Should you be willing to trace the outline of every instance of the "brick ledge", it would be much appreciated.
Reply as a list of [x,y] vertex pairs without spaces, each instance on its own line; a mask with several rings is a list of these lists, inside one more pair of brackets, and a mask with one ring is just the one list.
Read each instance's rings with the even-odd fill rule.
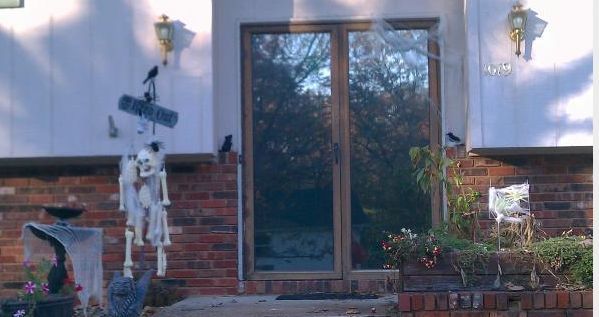
[[[491,291],[430,292],[403,292],[398,294],[398,310],[403,313],[424,311],[435,312],[451,311],[453,315],[458,312],[465,312],[459,316],[470,316],[469,311],[476,314],[471,316],[496,316],[491,314],[498,311],[513,312],[531,312],[530,316],[544,316],[543,312],[548,316],[592,316],[592,290],[578,291],[568,291],[556,290],[554,291],[541,291],[533,292],[529,291],[517,292]],[[426,316],[418,313],[418,316]],[[411,316],[405,314],[401,316]]]

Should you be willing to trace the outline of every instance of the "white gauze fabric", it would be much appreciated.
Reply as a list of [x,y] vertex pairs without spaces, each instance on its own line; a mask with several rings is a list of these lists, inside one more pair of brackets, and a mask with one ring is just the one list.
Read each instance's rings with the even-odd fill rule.
[[151,200],[152,202],[148,209],[148,225],[146,238],[150,242],[152,246],[157,246],[161,239],[163,233],[162,226],[161,218],[163,209],[160,198],[160,178],[157,173],[145,178],[142,178],[146,186],[148,186],[150,190]]
[[24,243],[24,260],[34,264],[43,258],[51,259],[54,254],[54,250],[48,241],[40,239],[32,232],[32,227],[54,238],[62,244],[73,266],[75,282],[82,286],[82,290],[77,293],[79,299],[84,309],[88,306],[89,301],[92,297],[96,300],[98,304],[102,305],[102,282],[103,278],[102,255],[103,244],[102,239],[103,234],[101,228],[92,228],[76,227],[68,225],[49,225],[33,223],[28,223],[23,226],[22,233],[22,239]]
[[123,179],[124,201],[125,209],[127,213],[127,225],[139,227],[143,232],[143,227],[145,214],[145,210],[141,206],[135,185],[138,180],[137,173],[137,169],[135,164],[135,160],[129,159],[127,155],[123,155],[120,164],[120,168]]
[[513,223],[518,223],[522,222],[522,216],[526,216],[530,214],[529,191],[529,183],[521,184],[513,185],[503,188],[498,189],[494,187],[489,187],[489,216],[494,217],[498,223],[503,221]]

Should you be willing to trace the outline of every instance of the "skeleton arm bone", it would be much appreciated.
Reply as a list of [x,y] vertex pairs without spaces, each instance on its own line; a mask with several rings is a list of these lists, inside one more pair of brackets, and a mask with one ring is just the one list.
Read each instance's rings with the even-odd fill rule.
[[171,203],[168,196],[168,191],[166,179],[167,175],[167,174],[164,168],[159,174],[161,180],[162,194],[163,199],[162,200],[162,205],[165,206],[169,206]]
[[163,245],[166,246],[170,246],[171,244],[170,236],[169,231],[167,220],[167,211],[165,210],[163,210],[161,219],[162,223],[161,222],[163,229]]
[[164,250],[163,245],[160,241],[157,246],[157,276],[162,277],[165,275],[165,266],[163,260],[164,262]]
[[133,264],[131,256],[131,249],[133,237],[134,234],[127,228],[125,232],[126,243],[125,258],[124,266],[123,271],[123,275],[126,277],[132,277],[132,273],[131,268]]
[[119,183],[119,210],[121,211],[125,211],[124,196],[124,188],[123,177],[121,174],[118,179]]
[[[135,223],[135,228],[134,226],[135,234],[135,238],[134,242],[136,246],[142,246],[144,245],[143,236],[143,229],[144,215],[142,214],[136,214],[134,219]],[[144,209],[140,210],[143,211],[143,210]]]

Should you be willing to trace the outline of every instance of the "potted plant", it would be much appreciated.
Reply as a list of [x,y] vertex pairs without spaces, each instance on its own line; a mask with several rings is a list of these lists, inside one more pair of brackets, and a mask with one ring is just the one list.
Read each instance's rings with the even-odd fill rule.
[[73,316],[73,310],[76,292],[81,291],[82,287],[67,277],[63,282],[63,285],[57,293],[50,293],[50,287],[47,280],[48,273],[52,267],[56,265],[56,261],[51,261],[43,259],[37,266],[27,262],[22,263],[26,280],[16,299],[9,299],[2,304],[2,308],[3,316],[20,317],[69,317]]

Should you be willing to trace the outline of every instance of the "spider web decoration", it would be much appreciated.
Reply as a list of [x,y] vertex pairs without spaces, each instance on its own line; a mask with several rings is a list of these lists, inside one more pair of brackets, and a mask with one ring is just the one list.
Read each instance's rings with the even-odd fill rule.
[[[451,87],[447,93],[454,94],[450,91],[460,91],[464,89],[463,82],[464,82],[465,58],[464,52],[453,47],[452,40],[448,38],[448,34],[446,22],[440,21],[426,30],[411,27],[406,23],[396,22],[390,23],[381,18],[373,20],[368,34],[372,39],[371,43],[376,47],[376,51],[386,51],[399,56],[398,62],[403,70],[416,78],[427,78],[429,65],[427,59],[439,61],[440,70],[442,74],[443,82],[456,87]],[[425,92],[421,96],[432,106],[431,110],[435,109],[434,115],[440,118],[444,118],[442,107]],[[448,131],[459,132],[459,128],[453,127],[453,123],[449,120]],[[440,52],[434,52],[429,49],[431,43],[436,43]],[[448,216],[444,209],[444,217]]]
[[[500,226],[501,222],[507,222],[522,225],[524,219],[530,216],[529,183],[519,184],[497,189],[494,187],[489,187],[489,217],[494,217],[497,223],[497,251],[501,252],[500,240]],[[502,270],[500,264],[500,260],[497,263],[497,275],[493,285],[496,290],[501,287],[501,280]]]
[[525,183],[497,189],[494,187],[489,187],[489,217],[494,217],[498,224],[502,222],[517,223],[522,223],[523,217],[530,216],[529,188],[529,184]]

